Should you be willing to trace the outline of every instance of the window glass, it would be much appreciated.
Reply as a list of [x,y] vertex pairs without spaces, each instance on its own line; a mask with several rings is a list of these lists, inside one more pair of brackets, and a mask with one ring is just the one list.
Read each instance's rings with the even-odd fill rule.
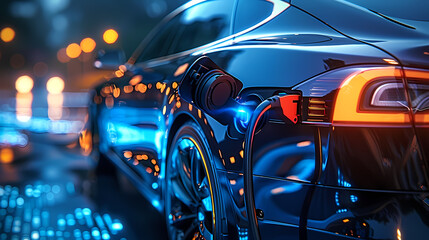
[[173,40],[178,28],[180,17],[184,13],[181,13],[166,24],[148,44],[144,49],[142,53],[137,62],[140,62],[164,56],[168,54],[168,50]]
[[166,24],[161,29],[145,48],[137,61],[140,62],[180,52],[198,47],[225,37],[230,34],[230,25],[232,12],[235,0],[217,0],[203,2],[189,8],[176,16]]
[[177,36],[169,54],[176,53],[195,48],[220,39],[230,35],[230,25],[231,17],[234,1],[232,0],[223,0],[221,1],[211,1],[203,2],[193,7],[186,10],[180,18],[180,27],[177,32]]
[[239,0],[234,23],[234,34],[239,32],[255,25],[262,21],[268,17],[269,17],[273,10],[274,6],[272,2],[265,0]]

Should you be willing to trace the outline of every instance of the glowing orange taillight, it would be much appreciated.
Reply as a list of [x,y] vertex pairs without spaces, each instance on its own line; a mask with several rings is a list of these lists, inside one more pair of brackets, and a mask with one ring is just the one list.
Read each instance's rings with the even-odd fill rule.
[[[303,99],[302,118],[304,123],[330,123],[334,125],[363,126],[375,125],[380,126],[409,126],[413,120],[417,126],[429,126],[429,70],[407,68],[403,69],[397,66],[388,66],[384,67],[376,66],[371,67],[359,66],[338,69],[319,75],[300,84],[293,88],[302,92]],[[407,86],[403,86],[406,79]]]
[[[397,84],[402,86],[395,89],[401,95],[400,91],[405,91],[402,85],[401,79],[402,79],[400,68],[390,67],[378,68],[368,69],[358,72],[352,74],[345,79],[338,90],[333,110],[332,123],[337,124],[363,123],[374,124],[406,124],[411,122],[410,114],[407,106],[404,92],[402,94],[402,99],[396,100],[388,100],[382,101],[374,97],[376,90],[387,91],[386,84]],[[371,84],[377,82],[381,84],[375,88],[374,92],[370,91]],[[365,109],[364,102],[369,101],[369,107]],[[376,99],[373,101],[370,99]]]

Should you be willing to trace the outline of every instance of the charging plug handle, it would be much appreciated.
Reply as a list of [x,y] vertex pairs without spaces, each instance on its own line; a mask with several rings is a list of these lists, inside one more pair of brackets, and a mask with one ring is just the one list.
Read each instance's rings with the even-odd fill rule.
[[283,119],[287,123],[297,124],[300,119],[300,111],[301,95],[297,94],[279,94],[265,100],[257,106],[249,121],[247,130],[245,135],[244,158],[244,180],[245,202],[249,224],[249,228],[250,239],[257,240],[261,239],[259,231],[257,214],[255,205],[253,183],[253,165],[252,156],[253,142],[258,123],[266,112],[272,109],[282,110]]

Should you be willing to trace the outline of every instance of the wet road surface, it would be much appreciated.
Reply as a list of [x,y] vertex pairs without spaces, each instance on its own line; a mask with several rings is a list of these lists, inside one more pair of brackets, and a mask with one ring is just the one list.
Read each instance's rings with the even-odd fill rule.
[[66,146],[61,139],[61,135],[39,134],[28,134],[28,145],[24,148],[14,147],[13,159],[10,163],[0,162],[0,240],[7,239],[17,240],[32,239],[113,239],[167,239],[163,216],[154,209],[149,202],[144,199],[122,175],[95,175],[93,159],[80,154],[80,149],[71,145]]

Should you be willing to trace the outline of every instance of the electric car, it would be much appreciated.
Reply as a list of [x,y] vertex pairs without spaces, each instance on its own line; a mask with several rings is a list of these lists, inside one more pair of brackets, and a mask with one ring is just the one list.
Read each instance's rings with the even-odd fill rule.
[[[120,169],[141,192],[165,216],[169,238],[176,239],[423,239],[429,235],[429,17],[429,4],[424,1],[369,1],[347,0],[329,1],[307,0],[198,0],[187,3],[170,14],[147,36],[126,63],[117,64],[113,77],[91,90],[88,126],[82,137],[93,144],[94,156],[98,156],[98,172]],[[95,65],[101,68],[115,65],[114,57],[98,57]]]

